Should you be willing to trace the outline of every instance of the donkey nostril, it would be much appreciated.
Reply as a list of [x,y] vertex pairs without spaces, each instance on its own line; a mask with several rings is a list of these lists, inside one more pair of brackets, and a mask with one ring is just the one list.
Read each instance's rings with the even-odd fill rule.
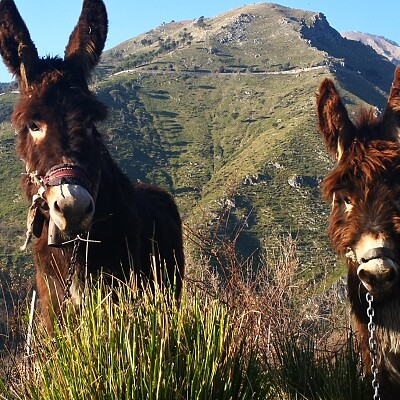
[[376,282],[377,282],[375,277],[371,276],[373,277],[370,277],[369,282],[371,286],[375,286]]
[[377,282],[376,277],[375,275],[363,269],[362,269],[358,272],[358,276],[361,281],[366,283],[371,286],[374,286],[376,283]]
[[61,213],[61,210],[56,200],[54,203],[54,208],[56,211]]
[[365,268],[360,268],[357,273],[360,280],[365,286],[373,289],[378,288],[383,289],[387,289],[391,287],[395,282],[398,278],[398,273],[396,268],[374,269],[370,270]]

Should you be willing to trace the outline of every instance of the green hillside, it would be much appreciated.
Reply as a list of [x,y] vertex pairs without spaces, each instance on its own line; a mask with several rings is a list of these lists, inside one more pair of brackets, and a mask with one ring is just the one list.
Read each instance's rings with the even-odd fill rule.
[[[319,183],[331,166],[331,161],[325,153],[320,136],[316,130],[315,93],[321,80],[328,76],[335,79],[347,104],[354,110],[359,103],[368,103],[383,108],[393,75],[394,66],[379,56],[370,48],[343,38],[329,26],[323,15],[287,8],[272,4],[259,4],[239,8],[213,18],[200,18],[194,21],[172,22],[125,42],[106,52],[96,73],[93,88],[110,109],[110,119],[101,127],[113,155],[131,178],[160,184],[174,193],[185,221],[190,226],[205,225],[211,229],[218,226],[218,218],[222,209],[229,212],[228,228],[244,227],[237,247],[243,257],[256,256],[261,249],[271,250],[274,237],[288,233],[299,238],[299,256],[306,272],[316,276],[323,273],[328,259],[328,272],[335,276],[341,271],[334,271],[335,261],[325,234],[329,209],[320,198]],[[27,204],[19,195],[18,182],[23,166],[14,157],[13,132],[9,123],[9,115],[16,94],[8,93],[0,97],[0,148],[1,232],[0,253],[16,257],[18,247],[23,240]]]

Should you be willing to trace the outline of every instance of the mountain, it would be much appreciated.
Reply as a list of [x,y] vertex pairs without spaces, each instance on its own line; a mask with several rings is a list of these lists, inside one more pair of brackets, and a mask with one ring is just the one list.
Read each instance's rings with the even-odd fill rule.
[[396,65],[400,65],[400,46],[395,42],[382,36],[365,33],[357,32],[344,32],[340,34],[346,38],[351,40],[358,41],[373,48],[377,53],[385,57],[389,60]]
[[[158,183],[174,193],[185,221],[192,229],[242,233],[236,245],[242,256],[257,259],[259,249],[274,252],[282,235],[298,236],[298,254],[306,276],[317,277],[328,273],[333,279],[344,271],[336,263],[325,235],[329,206],[321,200],[319,184],[333,163],[325,152],[320,135],[316,130],[315,93],[321,80],[327,76],[334,79],[350,109],[354,111],[359,104],[370,104],[383,108],[393,75],[394,65],[376,53],[371,47],[344,38],[330,26],[323,14],[287,8],[274,4],[265,3],[242,7],[214,17],[165,24],[122,43],[104,54],[93,81],[93,88],[110,109],[110,118],[101,128],[115,158],[130,178]],[[9,264],[18,256],[17,247],[23,240],[27,203],[19,196],[18,179],[23,167],[14,157],[14,133],[8,121],[16,94],[8,93],[0,97],[0,150],[3,161],[0,168],[0,188],[2,192],[0,212],[1,230],[1,253],[8,255]],[[221,214],[229,217],[229,221],[221,219]]]

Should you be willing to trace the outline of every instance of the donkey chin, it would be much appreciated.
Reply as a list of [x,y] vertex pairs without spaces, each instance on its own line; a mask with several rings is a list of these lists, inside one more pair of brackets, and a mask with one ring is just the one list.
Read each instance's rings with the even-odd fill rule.
[[394,254],[386,248],[377,248],[368,251],[361,259],[361,261],[357,270],[357,275],[366,289],[373,295],[379,297],[385,297],[393,293],[397,286],[399,276],[399,266],[395,259]]
[[51,186],[46,192],[46,199],[48,204],[50,216],[48,234],[48,245],[58,247],[62,246],[64,242],[73,239],[79,234],[88,231],[94,215],[94,200],[88,191],[80,185],[62,184],[55,186]]

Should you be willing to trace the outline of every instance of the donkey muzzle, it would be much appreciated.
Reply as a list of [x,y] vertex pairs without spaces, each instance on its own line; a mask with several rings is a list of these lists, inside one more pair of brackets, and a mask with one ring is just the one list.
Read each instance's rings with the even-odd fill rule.
[[395,260],[395,255],[392,250],[384,247],[369,249],[361,258],[361,262],[357,270],[357,275],[367,290],[372,294],[383,294],[391,290],[398,279],[398,266]]
[[51,186],[46,192],[46,198],[49,208],[50,221],[49,224],[49,244],[54,245],[58,242],[58,238],[63,237],[67,239],[79,233],[87,230],[91,224],[94,212],[94,200],[88,191],[80,185],[61,184],[63,185]]
[[48,246],[61,246],[63,242],[67,241],[77,234],[88,230],[93,218],[95,206],[90,190],[91,184],[85,170],[76,164],[59,164],[51,168],[42,178],[42,184],[45,189],[44,197],[49,209]]

